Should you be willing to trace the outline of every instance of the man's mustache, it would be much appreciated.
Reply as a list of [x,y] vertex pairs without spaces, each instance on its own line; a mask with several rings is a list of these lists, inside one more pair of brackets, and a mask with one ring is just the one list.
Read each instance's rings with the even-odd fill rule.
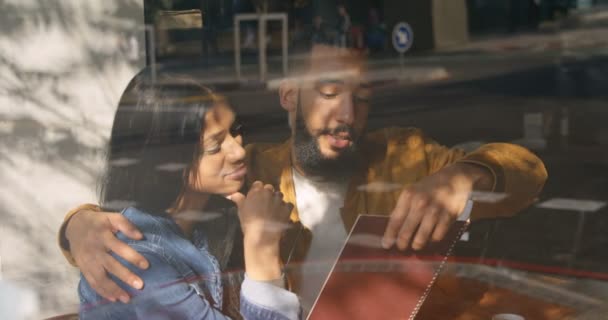
[[355,131],[353,127],[345,125],[343,125],[333,128],[328,128],[322,129],[318,131],[317,135],[323,135],[327,134],[328,135],[341,136],[345,136],[349,138],[354,140],[356,137]]

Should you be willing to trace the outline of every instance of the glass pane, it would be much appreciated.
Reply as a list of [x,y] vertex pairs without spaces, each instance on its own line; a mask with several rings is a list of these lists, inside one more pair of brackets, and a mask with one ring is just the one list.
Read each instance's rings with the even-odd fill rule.
[[[239,318],[248,301],[286,315],[312,315],[311,319],[411,317],[418,319],[560,319],[598,319],[608,311],[608,261],[605,232],[608,225],[608,130],[604,125],[608,116],[608,2],[604,0],[407,0],[326,1],[312,0],[138,0],[86,3],[79,1],[33,2],[12,0],[1,2],[0,67],[0,181],[0,319],[96,316],[145,318],[206,312]],[[130,289],[131,305],[102,299],[120,295],[103,289],[112,287],[124,264],[144,281],[143,289]],[[115,257],[138,257],[137,252],[149,260],[151,269],[142,270]],[[144,239],[127,241],[130,232],[121,228],[128,220],[144,234]],[[277,297],[247,292],[247,287],[270,289]],[[175,290],[187,303],[170,303]],[[116,236],[134,249],[128,255]]]

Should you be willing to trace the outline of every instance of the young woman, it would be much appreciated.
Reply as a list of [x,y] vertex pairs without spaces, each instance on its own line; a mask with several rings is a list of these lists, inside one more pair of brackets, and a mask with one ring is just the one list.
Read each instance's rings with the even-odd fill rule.
[[[123,208],[122,213],[143,232],[144,240],[134,241],[119,233],[119,238],[129,244],[149,261],[149,269],[142,270],[119,258],[120,262],[140,277],[146,283],[142,290],[136,290],[114,278],[132,296],[128,304],[105,300],[94,291],[84,275],[78,287],[81,319],[225,319],[230,317],[252,319],[295,319],[301,315],[297,296],[286,290],[279,257],[279,242],[282,229],[275,226],[287,224],[291,208],[273,188],[260,182],[254,183],[246,197],[238,192],[243,184],[246,172],[241,134],[233,112],[225,99],[195,83],[167,77],[158,82],[172,85],[153,85],[140,76],[131,82],[122,97],[114,121],[110,142],[106,176],[102,184],[101,206],[110,209]],[[221,274],[229,269],[238,270],[246,267],[242,288],[240,272]]]

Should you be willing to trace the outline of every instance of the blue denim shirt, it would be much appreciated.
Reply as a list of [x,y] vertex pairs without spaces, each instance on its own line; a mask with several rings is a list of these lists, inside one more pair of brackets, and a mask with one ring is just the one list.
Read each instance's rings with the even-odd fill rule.
[[[115,281],[132,295],[131,303],[126,304],[105,300],[94,291],[82,275],[78,289],[80,300],[80,319],[229,319],[226,315],[222,314],[223,292],[220,267],[216,258],[209,252],[205,235],[195,229],[192,242],[187,239],[172,219],[166,216],[153,216],[134,208],[128,208],[123,211],[123,215],[139,228],[145,239],[138,241],[131,240],[119,233],[118,237],[144,256],[150,263],[148,270],[142,270],[114,255],[123,265],[143,279],[145,285],[142,290],[135,290],[113,276]],[[245,276],[241,289],[240,300],[240,312],[244,319],[297,319],[301,317],[300,305],[296,295],[288,291],[267,283],[251,280]]]

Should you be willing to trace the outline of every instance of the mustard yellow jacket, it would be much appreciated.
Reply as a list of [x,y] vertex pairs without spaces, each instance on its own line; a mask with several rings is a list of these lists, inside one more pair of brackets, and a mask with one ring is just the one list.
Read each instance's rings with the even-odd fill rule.
[[[465,162],[482,166],[488,169],[494,175],[494,186],[492,191],[504,193],[508,196],[498,203],[476,203],[471,216],[472,220],[486,218],[511,216],[532,203],[542,189],[547,177],[545,166],[539,158],[523,147],[504,143],[487,144],[468,154],[459,149],[451,149],[440,145],[424,136],[420,129],[412,128],[401,128],[393,127],[372,132],[366,135],[361,145],[362,162],[349,183],[345,200],[341,213],[346,231],[350,229],[359,214],[390,215],[404,186],[410,185],[452,163]],[[292,173],[292,141],[288,140],[282,144],[251,144],[247,146],[248,186],[256,180],[279,187],[284,196],[285,201],[295,204],[296,198]],[[292,261],[304,257],[310,240],[310,232],[304,229],[304,234],[297,234],[299,245],[293,250],[293,238],[286,237],[283,255],[290,255]],[[299,222],[298,208],[294,206],[290,219],[295,223]]]

